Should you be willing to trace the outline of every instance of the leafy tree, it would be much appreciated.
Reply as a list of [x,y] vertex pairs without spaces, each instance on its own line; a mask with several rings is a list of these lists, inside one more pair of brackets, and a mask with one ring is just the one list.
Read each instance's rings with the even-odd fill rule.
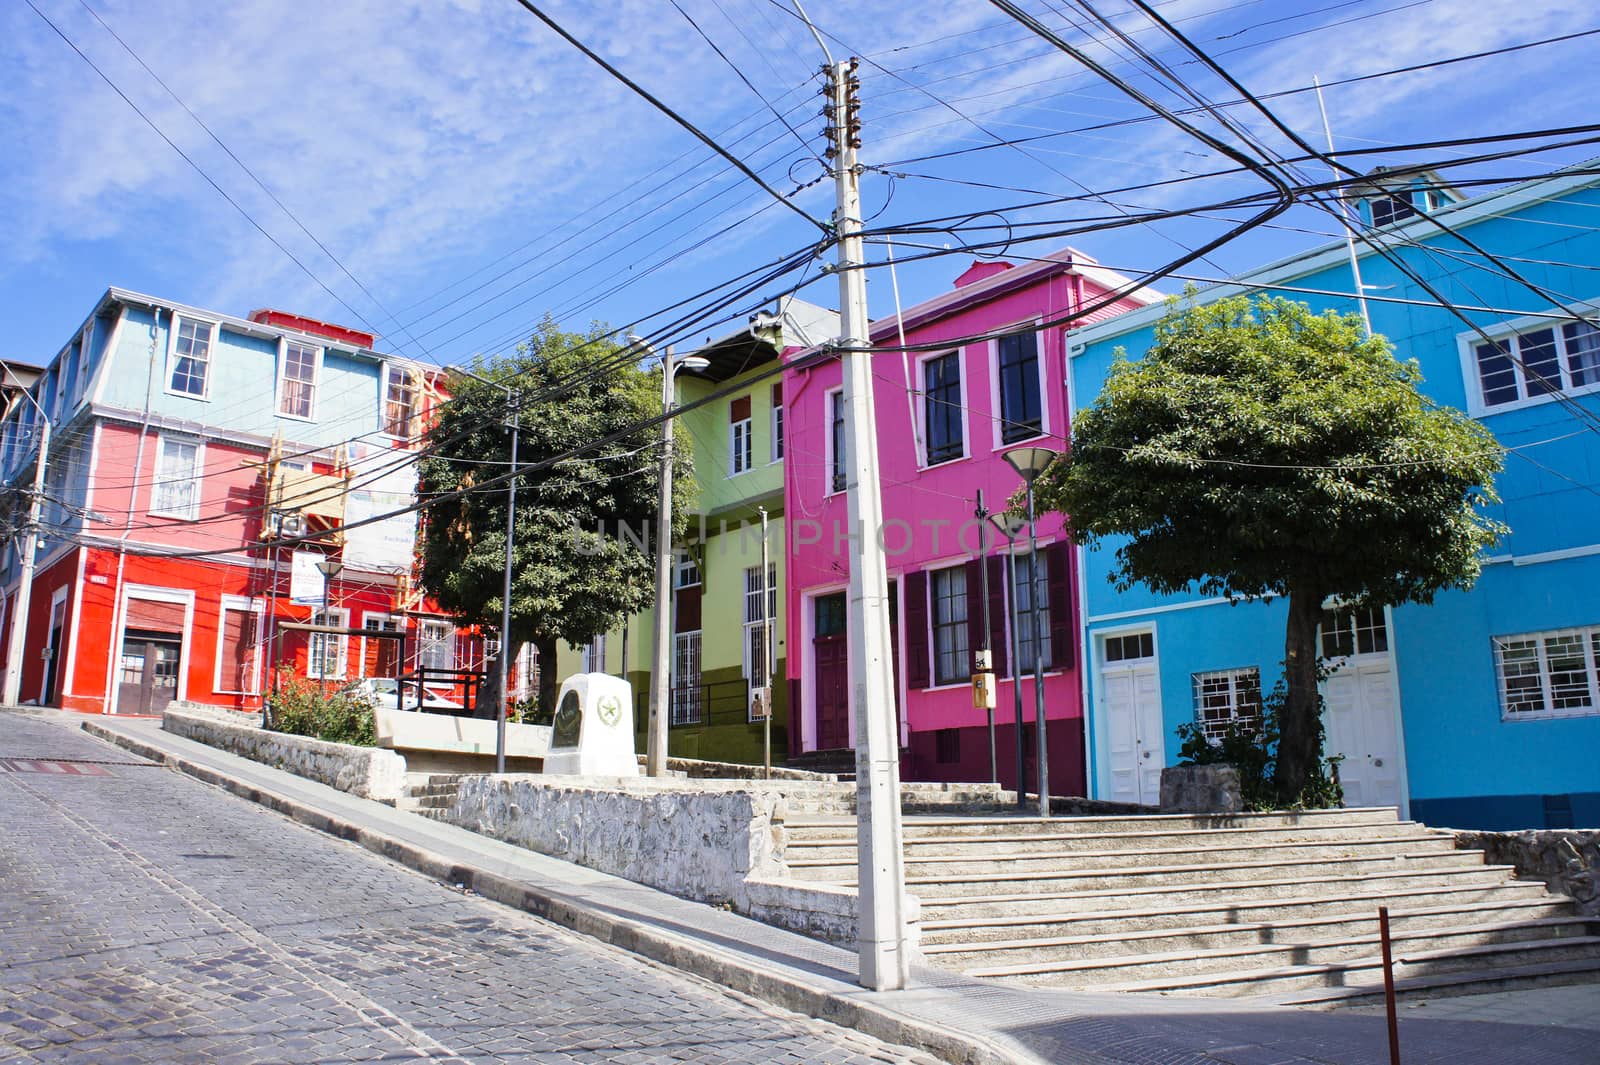
[[1073,425],[1070,452],[1042,476],[1036,490],[1046,506],[1070,516],[1072,535],[1081,544],[1119,537],[1111,580],[1123,590],[1139,581],[1161,594],[1190,591],[1239,599],[1286,595],[1285,683],[1274,779],[1280,801],[1293,804],[1320,765],[1316,635],[1324,599],[1333,595],[1356,604],[1429,603],[1441,589],[1470,587],[1480,571],[1480,554],[1505,530],[1483,512],[1496,499],[1491,482],[1501,468],[1503,451],[1487,430],[1458,411],[1436,405],[1416,389],[1421,374],[1413,361],[1398,361],[1383,336],[1366,337],[1356,316],[1312,312],[1303,304],[1279,298],[1238,296],[1203,305],[1177,306],[1157,325],[1154,346],[1137,362],[1119,349],[1101,395]]
[[[661,413],[660,376],[624,354],[599,323],[584,334],[563,332],[548,317],[513,357],[475,363],[471,371],[490,381],[503,382],[521,392],[518,462],[528,468],[517,480],[511,631],[500,652],[515,657],[529,640],[539,651],[541,706],[552,707],[559,679],[555,674],[557,640],[582,645],[649,604],[653,595],[654,556],[645,548],[653,538],[659,479],[659,426],[639,424]],[[451,381],[452,395],[428,433],[428,453],[419,470],[424,498],[466,490],[429,508],[420,534],[421,580],[430,595],[459,619],[498,631],[501,622],[507,495],[503,480],[510,455],[506,392],[499,387],[459,374]],[[675,448],[675,510],[681,535],[693,493],[689,449]],[[497,663],[491,662],[479,706],[490,710],[498,704]],[[615,439],[572,455],[573,450],[616,435]]]

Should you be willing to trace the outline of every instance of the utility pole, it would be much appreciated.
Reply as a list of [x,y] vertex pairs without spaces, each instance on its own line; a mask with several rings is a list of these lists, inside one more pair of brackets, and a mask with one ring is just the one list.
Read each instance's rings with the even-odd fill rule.
[[510,418],[510,455],[507,503],[506,541],[504,554],[503,597],[500,631],[500,652],[498,656],[497,672],[499,689],[497,710],[496,747],[496,774],[505,774],[507,725],[506,703],[509,672],[509,658],[512,645],[511,627],[516,493],[517,484],[520,417],[520,396],[508,387],[507,396]]
[[864,265],[857,157],[860,129],[857,60],[835,63],[829,59],[828,73],[830,155],[836,187],[836,226],[842,334],[839,340],[845,414],[847,512],[850,536],[858,543],[849,573],[849,666],[856,732],[858,839],[858,921],[859,983],[875,991],[904,989],[908,978],[904,912],[904,883],[896,727],[890,652],[886,562],[880,539],[882,511]]
[[29,509],[27,528],[23,538],[18,592],[13,607],[7,662],[4,682],[3,701],[7,706],[19,704],[25,639],[34,574],[38,530],[40,521],[51,428],[49,419],[27,391],[23,394],[33,403],[40,416],[39,448]]

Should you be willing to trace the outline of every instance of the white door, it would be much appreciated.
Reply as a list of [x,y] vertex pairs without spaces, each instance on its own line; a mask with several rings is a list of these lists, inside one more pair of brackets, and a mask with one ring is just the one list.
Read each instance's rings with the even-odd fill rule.
[[1159,686],[1152,634],[1147,633],[1124,637],[1111,637],[1106,640],[1101,675],[1111,788],[1109,798],[1113,801],[1154,805],[1159,802],[1161,771],[1164,765],[1164,734]]
[[1402,800],[1399,751],[1398,718],[1392,663],[1383,610],[1375,608],[1364,611],[1329,611],[1324,616],[1323,653],[1337,669],[1323,685],[1326,731],[1325,756],[1343,756],[1338,769],[1346,806],[1399,806]]

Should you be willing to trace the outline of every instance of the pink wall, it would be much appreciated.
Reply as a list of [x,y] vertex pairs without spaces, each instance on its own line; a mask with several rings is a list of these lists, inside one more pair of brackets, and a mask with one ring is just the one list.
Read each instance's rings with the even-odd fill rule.
[[[962,276],[964,285],[905,311],[906,341],[913,345],[993,332],[1017,332],[1045,322],[1037,331],[1042,369],[1044,434],[1001,447],[996,379],[996,342],[984,340],[961,347],[966,457],[919,469],[920,396],[908,400],[906,365],[920,387],[919,361],[936,352],[884,352],[874,355],[876,412],[885,521],[884,538],[891,580],[900,578],[900,628],[904,630],[906,573],[962,563],[979,554],[979,524],[973,516],[975,491],[981,487],[988,510],[1000,510],[1022,482],[1002,454],[1015,446],[1065,447],[1069,409],[1065,381],[1065,316],[1108,289],[1060,261],[999,270],[986,263]],[[785,374],[788,631],[795,635],[789,659],[800,691],[796,750],[816,749],[815,701],[810,690],[813,595],[845,587],[852,555],[844,494],[830,492],[830,393],[841,386],[841,368],[837,358],[806,364],[803,352]],[[900,631],[903,742],[909,747],[907,777],[913,779],[987,779],[988,742],[975,743],[986,715],[973,707],[968,683],[906,690],[906,632]],[[1081,737],[1080,687],[1073,668],[1046,674],[1047,718],[1078,719],[1057,731]],[[1081,739],[1074,754],[1052,735],[1052,792],[1082,791]],[[942,729],[975,730],[962,736],[960,763],[933,764],[932,731]],[[1040,545],[1062,539],[1062,518],[1046,514],[1038,524]],[[996,721],[1013,721],[1012,684],[1001,681]],[[897,344],[897,326],[893,318],[873,324],[874,342]],[[1002,779],[1014,779],[1015,750],[1001,746]],[[1024,683],[1025,708],[1031,731],[1033,696],[1031,681]],[[988,529],[989,553],[998,550],[998,532]],[[973,611],[982,610],[976,587],[968,590]],[[1142,305],[1146,299],[1129,299],[1116,309]]]

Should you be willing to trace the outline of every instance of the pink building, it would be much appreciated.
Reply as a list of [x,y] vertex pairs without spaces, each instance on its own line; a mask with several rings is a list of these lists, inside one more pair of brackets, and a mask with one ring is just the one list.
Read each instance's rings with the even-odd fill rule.
[[[1157,297],[1074,250],[1024,264],[976,262],[956,280],[954,290],[872,325],[872,342],[897,347],[901,328],[911,352],[885,351],[875,356],[875,393],[892,617],[903,779],[982,781],[990,777],[986,712],[974,708],[971,687],[973,652],[985,645],[981,524],[973,515],[979,488],[989,511],[1000,510],[1022,483],[1003,455],[1014,446],[1065,446],[1068,412],[1064,339],[1067,329],[1153,302]],[[849,538],[841,452],[844,439],[841,368],[837,357],[815,350],[794,356],[785,372],[787,561],[792,756],[850,750],[855,741],[848,680],[845,589],[856,546]],[[1057,515],[1039,521],[1039,587],[1052,793],[1084,795],[1083,716],[1077,663],[1076,562]],[[1019,609],[1020,659],[1029,667],[1035,658],[1030,592],[1034,562],[1024,533],[1015,545],[1016,587],[1012,588],[1004,553],[1012,549],[990,525],[987,534],[989,639],[999,679],[995,736],[1000,781],[1016,786],[1015,687],[1011,679],[1011,605]],[[1031,673],[1021,681],[1028,780],[1034,781],[1034,690]],[[1080,318],[1077,311],[1116,291],[1130,295]]]

